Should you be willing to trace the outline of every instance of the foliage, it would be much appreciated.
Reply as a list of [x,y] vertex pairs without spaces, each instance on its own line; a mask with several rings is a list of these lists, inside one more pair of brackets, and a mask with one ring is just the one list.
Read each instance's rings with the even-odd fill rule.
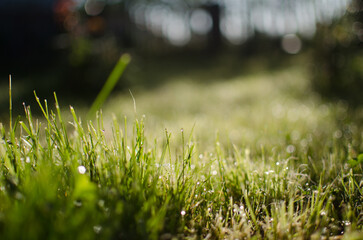
[[[49,108],[46,100],[43,104],[36,96],[44,120],[34,120],[29,106],[25,108],[25,120],[15,122],[10,130],[1,124],[0,131],[3,139],[0,145],[0,239],[7,239],[221,239],[301,239],[344,236],[348,239],[359,239],[362,235],[362,164],[352,164],[352,160],[360,162],[362,157],[354,151],[361,151],[361,129],[348,123],[349,130],[336,130],[335,124],[320,116],[336,111],[341,113],[342,107],[332,107],[323,112],[321,106],[305,105],[305,114],[287,115],[296,121],[289,122],[282,116],[283,124],[270,125],[274,120],[272,113],[262,111],[256,116],[253,110],[246,115],[253,129],[259,132],[255,137],[247,136],[245,145],[238,141],[235,145],[224,141],[221,133],[210,145],[207,138],[198,139],[199,134],[182,130],[173,138],[172,132],[167,130],[153,138],[148,134],[153,130],[145,126],[146,118],[140,118],[129,125],[125,119],[123,128],[115,116],[111,121],[100,112],[94,122],[83,123],[71,106],[70,119],[62,112],[55,95],[55,111]],[[249,92],[257,101],[263,101],[254,89],[256,81],[209,84],[209,92],[218,89],[226,90],[234,100],[238,84],[245,84],[247,98]],[[181,97],[196,104],[192,93],[186,91]],[[199,100],[205,93],[203,88],[194,87]],[[271,75],[267,82],[273,86],[279,86]],[[289,129],[292,125],[300,133],[301,139]],[[282,135],[274,133],[275,127],[282,130]],[[280,74],[275,79],[286,80]],[[171,88],[167,94],[176,95]],[[259,111],[261,106],[251,104]],[[273,140],[266,142],[266,135]],[[229,127],[234,126],[230,118]],[[269,125],[264,131],[262,125]],[[148,96],[146,101],[154,101]],[[312,133],[310,125],[316,130]],[[322,123],[315,121],[321,118]]]
[[314,40],[314,48],[312,60],[313,78],[312,83],[315,89],[325,97],[343,99],[355,105],[362,103],[363,80],[363,52],[362,43],[363,39],[362,35],[363,23],[363,6],[362,1],[354,0],[351,4],[346,15],[329,26],[321,25],[318,30]]

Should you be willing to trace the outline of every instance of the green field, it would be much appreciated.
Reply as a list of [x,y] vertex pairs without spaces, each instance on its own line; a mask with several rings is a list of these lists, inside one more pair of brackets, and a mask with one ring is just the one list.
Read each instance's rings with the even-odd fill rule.
[[[362,109],[352,109],[344,102],[326,102],[310,90],[308,76],[304,67],[296,67],[227,77],[220,75],[210,76],[209,81],[198,81],[197,74],[178,75],[150,90],[138,88],[111,97],[96,118],[91,121],[86,120],[86,108],[70,109],[60,103],[60,107],[48,106],[40,99],[43,116],[34,117],[28,107],[20,122],[3,122],[0,126],[2,137],[0,148],[0,239],[259,239],[363,239],[362,179],[363,147]],[[35,109],[41,106],[30,106]]]

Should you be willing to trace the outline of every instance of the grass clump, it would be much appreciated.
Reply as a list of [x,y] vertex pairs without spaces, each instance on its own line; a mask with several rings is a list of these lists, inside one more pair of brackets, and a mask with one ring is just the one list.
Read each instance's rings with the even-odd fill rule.
[[241,239],[245,238],[288,239],[301,239],[340,236],[347,232],[352,238],[362,236],[362,165],[348,166],[346,162],[346,142],[340,143],[323,163],[311,162],[310,166],[321,174],[313,180],[306,165],[301,163],[306,158],[303,154],[286,158],[278,154],[251,153],[249,149],[236,146],[222,146],[217,137],[213,152],[201,151],[192,134],[186,137],[183,129],[180,134],[181,145],[172,148],[171,135],[167,130],[163,142],[145,138],[144,119],[134,121],[132,134],[127,133],[128,125],[125,119],[125,127],[120,127],[118,119],[114,118],[111,132],[112,138],[107,140],[102,114],[98,114],[95,122],[82,123],[71,106],[70,111],[73,119],[70,123],[74,130],[69,129],[62,117],[56,97],[56,112],[51,110],[37,98],[45,119],[44,125],[32,118],[30,107],[25,108],[26,120],[15,123],[12,130],[1,126],[2,141],[0,145],[1,162],[0,205],[0,239],[185,239]]
[[[55,95],[55,109],[36,98],[44,118],[35,121],[29,106],[25,106],[25,117],[12,123],[10,129],[0,123],[1,142],[0,150],[0,239],[251,239],[361,239],[363,222],[362,197],[362,129],[356,120],[349,119],[345,105],[323,105],[312,98],[301,95],[301,99],[288,97],[292,93],[286,73],[242,81],[238,79],[210,84],[206,91],[202,85],[194,85],[195,93],[190,86],[177,83],[175,88],[171,86],[168,90],[138,98],[141,102],[141,112],[148,112],[142,108],[151,104],[165,111],[165,131],[160,130],[160,119],[149,113],[151,119],[136,118],[130,122],[107,116],[99,112],[94,121],[83,122],[71,106],[68,116],[60,108]],[[162,102],[159,98],[165,99],[164,94],[171,94],[180,105],[183,114],[172,114],[173,100]],[[217,126],[223,132],[212,137],[209,133],[212,126]],[[174,129],[182,123],[188,123],[186,130]],[[187,92],[187,98],[183,99],[175,90]],[[264,91],[255,91],[264,85]],[[224,132],[230,132],[227,141]],[[228,115],[228,127],[224,117]],[[196,122],[196,128],[189,127]]]

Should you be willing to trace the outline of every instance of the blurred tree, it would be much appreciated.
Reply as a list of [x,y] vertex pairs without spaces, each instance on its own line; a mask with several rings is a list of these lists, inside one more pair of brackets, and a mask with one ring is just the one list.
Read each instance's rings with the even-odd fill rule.
[[212,28],[209,34],[208,39],[209,39],[208,48],[210,51],[214,51],[218,50],[221,46],[222,40],[222,36],[220,28],[221,7],[219,4],[213,3],[208,3],[200,6],[200,7],[205,9],[210,15],[212,20]]
[[354,105],[363,104],[363,50],[362,46],[363,42],[363,0],[353,0],[349,6],[346,15],[329,26],[325,25],[320,25],[314,39],[314,44],[312,62],[312,85],[315,90],[324,96],[330,98],[336,98],[343,99]]
[[[20,73],[26,82],[40,93],[40,88],[47,92],[55,90],[59,93],[65,92],[74,97],[74,92],[88,95],[99,91],[105,79],[122,52],[130,51],[135,55],[142,55],[141,61],[150,56],[150,62],[155,60],[156,55],[171,55],[175,61],[183,55],[198,54],[209,60],[208,53],[221,52],[231,47],[235,54],[237,49],[245,59],[252,55],[258,55],[275,63],[281,62],[280,47],[279,42],[281,37],[290,33],[309,38],[316,32],[315,24],[340,17],[347,1],[339,0],[332,0],[328,6],[323,0],[182,0],[18,0],[0,0],[0,66],[7,77],[8,73],[16,74],[17,81],[21,78]],[[344,35],[355,36],[361,31],[361,20],[353,20],[349,17],[335,24],[337,30],[324,26],[319,28],[322,32],[316,38],[316,62],[317,74],[326,74],[316,82],[316,88],[329,93],[343,89],[334,78],[338,79],[348,75],[351,82],[355,83],[360,76],[361,59],[354,47],[358,40],[349,41],[348,47]],[[140,67],[132,67],[137,64],[131,64],[120,86],[126,88],[132,82],[126,78],[132,69],[140,73]],[[137,77],[128,77],[134,82]],[[359,13],[349,13],[353,17]],[[319,61],[325,62],[321,67]],[[353,25],[355,30],[349,31]]]

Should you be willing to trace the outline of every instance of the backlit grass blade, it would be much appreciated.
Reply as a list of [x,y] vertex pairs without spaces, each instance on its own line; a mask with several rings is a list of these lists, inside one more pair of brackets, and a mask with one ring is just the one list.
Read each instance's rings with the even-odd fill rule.
[[120,58],[116,65],[109,76],[100,92],[93,103],[88,113],[88,118],[90,118],[99,110],[114,88],[118,81],[122,75],[125,69],[129,63],[131,59],[130,55],[129,54],[125,54],[120,57]]

